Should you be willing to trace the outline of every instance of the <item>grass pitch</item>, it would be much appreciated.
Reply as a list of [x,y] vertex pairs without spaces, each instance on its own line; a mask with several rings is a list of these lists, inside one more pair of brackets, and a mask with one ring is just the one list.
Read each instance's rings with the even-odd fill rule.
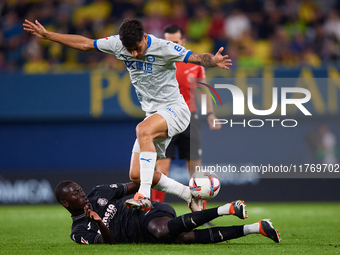
[[[216,244],[171,245],[149,244],[121,244],[113,246],[107,245],[80,245],[73,242],[70,238],[71,218],[68,212],[59,205],[19,206],[0,206],[0,254],[112,254],[205,254],[285,254],[340,254],[340,203],[319,202],[321,203],[247,203],[249,219],[241,220],[236,217],[230,216],[219,217],[212,222],[216,225],[221,226],[248,224],[267,218],[272,219],[274,227],[278,229],[283,241],[277,244],[261,235],[252,235]],[[183,204],[173,204],[178,215],[189,212],[187,206]],[[218,206],[213,203],[208,203],[209,207]]]

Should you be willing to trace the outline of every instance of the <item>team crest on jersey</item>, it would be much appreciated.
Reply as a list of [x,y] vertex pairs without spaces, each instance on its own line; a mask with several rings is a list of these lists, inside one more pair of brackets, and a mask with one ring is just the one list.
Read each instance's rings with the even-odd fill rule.
[[112,184],[111,183],[110,188],[118,188],[118,185],[116,184]]
[[150,55],[146,57],[146,60],[150,62],[154,62],[155,61],[155,57],[151,55]]
[[109,201],[105,198],[98,198],[97,203],[101,206],[105,206],[108,202]]

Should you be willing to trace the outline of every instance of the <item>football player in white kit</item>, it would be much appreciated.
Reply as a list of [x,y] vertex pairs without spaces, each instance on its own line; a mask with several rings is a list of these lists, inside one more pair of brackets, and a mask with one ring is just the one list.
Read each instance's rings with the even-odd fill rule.
[[79,35],[61,34],[47,31],[36,19],[35,23],[25,20],[24,30],[42,39],[47,39],[83,51],[99,51],[112,54],[124,62],[128,70],[142,108],[146,113],[146,118],[136,126],[136,132],[137,138],[133,147],[130,166],[130,179],[135,183],[140,185],[139,189],[133,198],[126,201],[125,205],[130,208],[145,210],[151,210],[150,191],[151,187],[183,198],[188,204],[192,211],[200,210],[198,200],[192,197],[188,187],[154,170],[157,158],[164,158],[166,148],[173,136],[184,131],[188,126],[190,119],[190,112],[187,105],[179,91],[179,87],[176,78],[176,69],[175,62],[187,62],[201,65],[205,67],[212,67],[217,66],[226,70],[232,65],[228,55],[222,56],[223,47],[219,49],[215,56],[209,53],[199,54],[190,51],[179,45],[172,42],[160,39],[145,33],[142,22],[136,19],[125,19],[119,29],[119,34],[96,40],[90,39]]

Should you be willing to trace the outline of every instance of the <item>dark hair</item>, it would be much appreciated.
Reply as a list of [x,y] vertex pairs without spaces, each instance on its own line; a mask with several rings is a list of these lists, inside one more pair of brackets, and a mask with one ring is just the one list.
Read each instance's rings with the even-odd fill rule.
[[183,36],[183,30],[180,26],[173,24],[169,25],[164,28],[164,34],[166,33],[173,34],[179,32],[180,32],[182,38]]
[[74,183],[74,182],[69,180],[65,180],[61,182],[56,186],[54,193],[55,197],[59,204],[60,202],[60,205],[62,201],[63,189],[69,185],[70,184]]
[[137,43],[143,41],[144,29],[143,23],[140,20],[136,19],[125,18],[119,29],[119,33],[120,39],[124,47],[130,48],[136,46]]

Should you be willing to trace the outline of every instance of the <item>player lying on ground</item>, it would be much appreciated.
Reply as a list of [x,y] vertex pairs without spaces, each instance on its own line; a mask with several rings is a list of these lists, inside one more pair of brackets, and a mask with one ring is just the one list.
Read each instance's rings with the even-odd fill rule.
[[219,207],[191,213],[177,217],[173,208],[169,205],[164,203],[154,202],[151,211],[146,211],[136,210],[126,207],[122,198],[126,195],[132,194],[138,190],[138,186],[134,183],[103,185],[96,186],[87,197],[79,185],[72,181],[67,180],[59,183],[55,190],[55,196],[58,202],[68,210],[71,214],[73,221],[71,233],[71,239],[77,243],[90,244],[96,244],[105,243],[109,244],[126,243],[174,243],[178,244],[187,243],[215,243],[237,238],[254,233],[259,233],[271,239],[276,242],[280,242],[280,238],[277,230],[275,230],[269,220],[262,220],[256,223],[249,225],[245,225],[225,227],[218,227],[196,230],[195,228],[220,216],[227,215],[234,215],[242,219],[247,218],[244,202],[238,200]]
[[138,190],[133,199],[126,200],[126,206],[135,208],[151,210],[150,191],[152,183],[157,184],[160,190],[164,189],[182,192],[182,187],[177,183],[172,181],[166,176],[154,178],[154,170],[157,158],[165,157],[165,149],[173,136],[184,131],[188,126],[190,118],[190,112],[179,90],[176,78],[176,71],[175,62],[187,62],[201,65],[207,67],[219,67],[227,70],[232,64],[227,55],[222,56],[223,47],[214,55],[209,53],[199,54],[187,50],[183,47],[174,43],[160,39],[145,33],[142,22],[136,19],[125,19],[119,29],[119,34],[96,40],[77,35],[62,34],[48,31],[36,20],[35,24],[25,19],[24,30],[42,39],[46,39],[60,43],[69,47],[83,51],[99,51],[110,54],[114,54],[118,59],[124,61],[131,78],[132,83],[136,90],[137,95],[143,109],[146,113],[146,118],[137,125],[136,132],[137,139],[133,147],[130,168],[130,179],[140,185]]

